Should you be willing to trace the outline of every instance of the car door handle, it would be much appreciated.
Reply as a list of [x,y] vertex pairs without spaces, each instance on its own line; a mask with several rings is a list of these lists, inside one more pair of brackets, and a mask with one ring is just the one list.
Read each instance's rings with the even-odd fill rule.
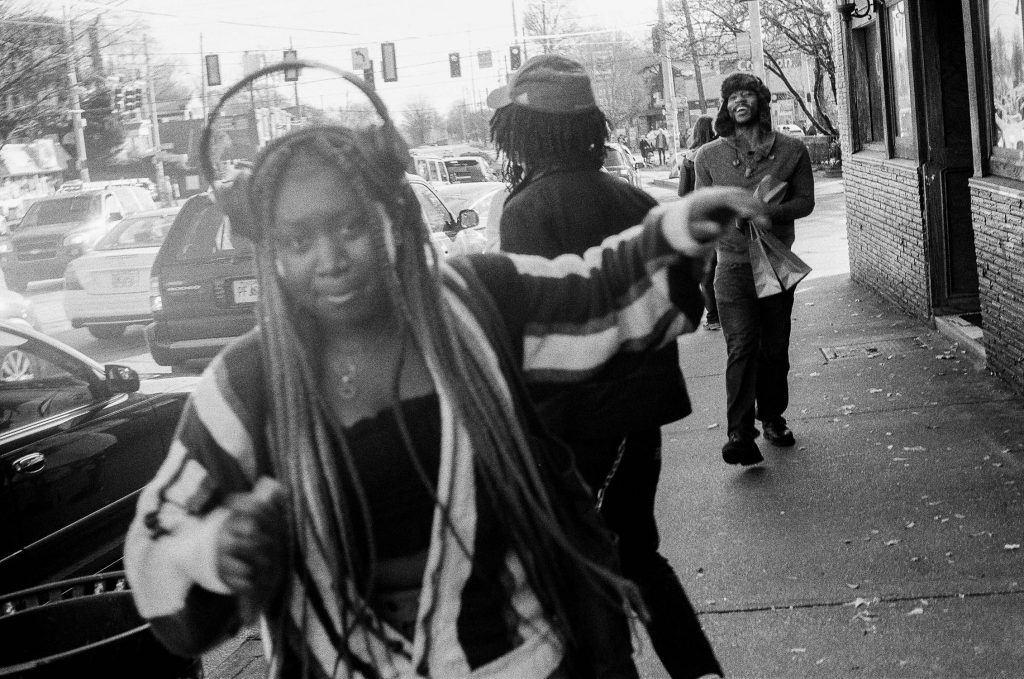
[[17,473],[22,474],[35,474],[41,472],[45,465],[46,459],[44,455],[40,453],[31,453],[15,460],[12,465],[13,470]]

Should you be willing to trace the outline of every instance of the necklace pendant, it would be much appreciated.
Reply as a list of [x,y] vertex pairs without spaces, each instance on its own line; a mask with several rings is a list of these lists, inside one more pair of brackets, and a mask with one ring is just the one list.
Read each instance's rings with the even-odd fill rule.
[[352,384],[352,379],[350,375],[345,375],[341,377],[341,384],[338,393],[341,398],[346,399],[351,399],[355,397],[357,393],[356,387]]

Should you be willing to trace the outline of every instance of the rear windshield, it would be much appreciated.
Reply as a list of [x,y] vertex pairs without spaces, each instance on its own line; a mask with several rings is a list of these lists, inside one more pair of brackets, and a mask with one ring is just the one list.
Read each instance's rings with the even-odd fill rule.
[[610,148],[606,148],[606,151],[604,163],[605,167],[610,167],[628,165],[628,163],[621,152],[616,149]]
[[473,182],[486,181],[486,177],[479,162],[472,160],[446,160],[445,164],[448,170],[449,176],[453,182]]
[[18,230],[35,226],[87,221],[100,215],[100,196],[96,194],[84,196],[70,196],[62,199],[41,201],[32,205],[19,225]]
[[159,246],[164,240],[174,220],[174,214],[134,217],[129,217],[117,224],[117,226],[98,241],[95,250],[112,250]]
[[232,235],[229,221],[217,205],[204,201],[192,206],[185,206],[179,213],[175,222],[173,239],[168,242],[169,251],[168,255],[178,261],[207,259],[251,252],[252,246],[248,240]]

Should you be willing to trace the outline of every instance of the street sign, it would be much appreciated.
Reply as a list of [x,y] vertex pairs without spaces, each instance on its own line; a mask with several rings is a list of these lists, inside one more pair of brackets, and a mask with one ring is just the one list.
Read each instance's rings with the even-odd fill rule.
[[352,48],[352,70],[358,72],[363,71],[368,67],[369,61],[369,52],[367,47]]
[[219,64],[219,55],[215,54],[210,54],[205,56],[207,85],[212,87],[221,85],[221,76]]
[[482,50],[478,52],[478,64],[480,69],[491,68],[493,65],[492,54],[491,50]]
[[752,58],[751,43],[750,33],[746,31],[735,34],[736,49],[739,59],[744,60],[748,60]]
[[382,61],[382,78],[384,82],[394,82],[398,80],[397,75],[395,44],[391,42],[381,43]]

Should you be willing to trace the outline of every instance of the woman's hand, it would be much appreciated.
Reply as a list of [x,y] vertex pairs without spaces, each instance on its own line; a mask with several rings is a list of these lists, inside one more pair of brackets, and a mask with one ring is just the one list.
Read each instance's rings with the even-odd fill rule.
[[770,228],[770,221],[766,216],[764,203],[751,195],[749,191],[736,187],[709,187],[696,190],[666,207],[661,222],[664,235],[671,245],[681,253],[691,257],[702,257],[720,237],[739,220],[750,220],[766,228]]
[[281,583],[286,569],[287,540],[285,492],[280,483],[268,477],[261,477],[251,492],[230,494],[224,502],[230,513],[217,534],[217,571],[222,581],[240,599],[242,619],[250,623]]

